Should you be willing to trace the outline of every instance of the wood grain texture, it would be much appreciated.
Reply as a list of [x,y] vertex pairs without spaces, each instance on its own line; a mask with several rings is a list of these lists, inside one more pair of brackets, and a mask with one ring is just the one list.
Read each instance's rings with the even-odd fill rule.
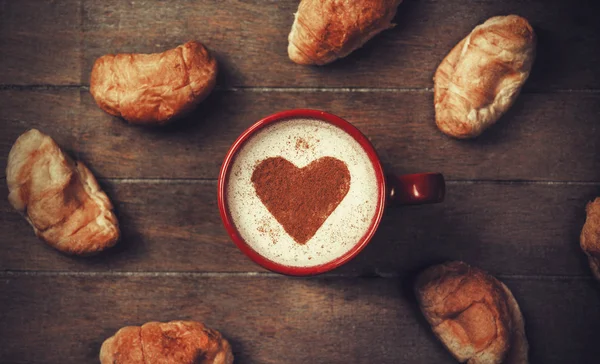
[[166,3],[158,0],[138,2],[133,5],[115,0],[101,3],[85,1],[85,70],[91,69],[94,59],[105,53],[120,52],[156,52],[193,38],[204,42],[217,53],[222,66],[221,84],[237,86],[306,87],[432,87],[432,76],[438,64],[457,42],[468,34],[474,27],[492,16],[516,13],[528,18],[540,36],[538,64],[526,89],[564,88],[597,88],[600,83],[600,74],[595,66],[600,60],[600,55],[593,49],[600,42],[593,4],[588,0],[579,0],[567,3],[559,0],[507,1],[482,0],[475,3],[469,0],[435,1],[408,0],[399,6],[395,29],[384,32],[345,59],[325,67],[303,67],[292,63],[287,57],[287,39],[298,4],[298,0],[242,1],[209,1],[202,4],[171,1]]
[[574,181],[600,181],[600,128],[596,126],[600,109],[600,94],[523,94],[509,112],[498,123],[474,141],[459,141],[446,137],[435,127],[432,94],[427,92],[315,92],[294,91],[278,92],[228,91],[214,92],[191,116],[163,129],[150,129],[131,126],[99,109],[85,89],[52,89],[48,90],[0,90],[0,123],[3,127],[0,136],[0,175],[4,176],[6,161],[10,148],[18,136],[29,128],[35,127],[53,137],[62,146],[87,163],[97,176],[108,178],[216,178],[226,152],[237,137],[253,123],[274,112],[295,108],[313,108],[331,112],[349,120],[371,139],[387,171],[397,173],[412,173],[428,171],[443,172],[448,179]]
[[345,59],[325,67],[304,67],[293,64],[287,57],[287,38],[297,6],[298,0],[237,0],[192,2],[153,0],[126,2],[116,0],[102,1],[87,0],[62,2],[35,0],[22,5],[18,2],[2,0],[0,44],[3,52],[0,62],[0,84],[89,84],[89,73],[95,59],[103,54],[121,52],[159,52],[192,39],[202,41],[215,52],[221,64],[220,85],[226,86],[317,87],[390,87],[413,88],[432,87],[432,76],[438,64],[454,45],[480,23],[492,16],[516,13],[529,19],[539,36],[538,59],[526,89],[583,89],[600,87],[600,74],[596,66],[600,61],[600,54],[595,50],[600,42],[599,24],[596,20],[597,6],[591,0],[577,0],[566,2],[559,0],[504,1],[482,0],[474,3],[469,0],[406,0],[399,8],[395,28],[384,32]]
[[[71,363],[96,362],[101,342],[124,325],[138,325],[151,320],[167,321],[177,319],[199,320],[220,331],[231,341],[237,363],[449,363],[455,362],[431,333],[414,302],[411,279],[355,279],[333,278],[295,279],[280,277],[212,277],[92,276],[84,277],[62,276],[5,276],[0,281],[0,337],[4,338],[0,350],[0,361],[14,363]],[[549,279],[504,279],[522,307],[531,348],[531,363],[570,363],[589,364],[597,362],[600,348],[595,342],[599,317],[600,291],[593,280]]]
[[[83,41],[81,8],[82,0],[50,1],[37,0],[31,1],[0,0],[0,84],[31,85],[49,84],[58,85],[79,84],[82,76],[83,50]],[[86,76],[90,73],[88,69]]]
[[[588,277],[590,273],[585,256],[580,250],[578,237],[585,218],[584,206],[600,192],[600,186],[460,183],[447,186],[447,200],[443,204],[388,209],[372,242],[353,260],[335,272],[348,275],[404,274],[418,267],[448,260],[461,260],[504,275],[563,275]],[[243,255],[230,240],[222,225],[216,204],[216,182],[186,183],[111,183],[106,181],[101,184],[115,204],[123,235],[122,241],[113,249],[101,255],[87,259],[64,256],[37,240],[28,224],[3,199],[0,203],[0,221],[4,222],[0,235],[0,269],[17,270],[82,271],[176,271],[211,272],[265,272]]]
[[[348,57],[325,67],[301,67],[287,59],[287,38],[299,0],[223,0],[193,1],[165,0],[40,0],[22,1],[0,0],[0,194],[7,194],[5,171],[9,149],[20,134],[33,126],[52,136],[59,144],[90,167],[113,202],[123,230],[123,240],[113,249],[89,259],[64,256],[38,240],[26,221],[0,196],[0,363],[97,363],[100,344],[120,327],[155,320],[194,319],[221,331],[231,341],[238,363],[455,363],[421,318],[412,295],[412,276],[425,266],[458,258],[498,275],[513,291],[523,310],[533,363],[598,363],[600,349],[595,340],[600,319],[600,287],[592,278],[578,241],[587,202],[600,194],[600,92],[600,27],[596,2],[589,0],[405,0],[399,9],[395,28],[381,34]],[[226,151],[239,134],[257,120],[278,110],[309,107],[332,112],[357,125],[373,142],[387,171],[398,173],[440,171],[450,180],[444,204],[387,210],[373,241],[353,261],[326,276],[299,279],[270,274],[246,258],[230,241],[218,215],[215,179]],[[447,138],[435,128],[431,88],[434,69],[455,44],[486,18],[511,13],[529,18],[539,38],[537,60],[524,91],[508,114],[477,140],[465,142]],[[135,128],[100,111],[86,89],[93,61],[103,54],[121,52],[159,52],[192,39],[205,43],[221,62],[218,89],[192,115],[165,129]]]

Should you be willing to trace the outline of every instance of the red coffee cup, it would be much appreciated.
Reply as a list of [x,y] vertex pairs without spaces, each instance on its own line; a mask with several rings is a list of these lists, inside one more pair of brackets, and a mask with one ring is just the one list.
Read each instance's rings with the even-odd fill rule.
[[[319,274],[335,269],[355,257],[370,241],[378,227],[385,207],[391,205],[412,205],[443,202],[445,192],[445,184],[443,175],[439,173],[425,173],[404,175],[400,176],[392,175],[385,176],[378,156],[368,139],[353,125],[339,117],[322,111],[303,109],[295,109],[281,112],[268,116],[253,125],[241,134],[233,144],[226,155],[220,171],[218,183],[218,204],[222,220],[227,231],[233,241],[250,259],[269,270],[286,275],[303,276]],[[278,122],[292,119],[313,119],[325,122],[337,127],[353,138],[367,154],[375,173],[376,182],[378,186],[377,199],[374,215],[369,226],[364,234],[356,244],[344,254],[328,262],[314,266],[302,267],[285,265],[267,258],[259,253],[246,242],[237,229],[227,205],[227,186],[232,166],[237,154],[247,141],[259,131],[266,127]]]

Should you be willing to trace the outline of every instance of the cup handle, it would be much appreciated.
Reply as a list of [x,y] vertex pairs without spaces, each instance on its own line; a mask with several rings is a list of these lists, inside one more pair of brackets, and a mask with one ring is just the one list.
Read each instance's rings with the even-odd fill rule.
[[387,205],[395,206],[400,205],[414,205],[421,204],[438,203],[444,201],[445,191],[445,181],[443,175],[439,173],[419,173],[399,176],[393,175],[388,175],[386,179],[387,183]]

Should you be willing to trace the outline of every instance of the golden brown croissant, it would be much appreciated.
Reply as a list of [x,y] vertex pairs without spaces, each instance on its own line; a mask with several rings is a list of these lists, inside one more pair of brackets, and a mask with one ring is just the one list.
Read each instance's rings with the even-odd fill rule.
[[322,65],[344,57],[363,45],[370,39],[383,30],[393,27],[392,20],[395,15],[397,7],[403,0],[302,0],[299,5],[289,37],[288,54],[291,60],[298,64],[311,65]]
[[218,331],[207,328],[201,323],[190,321],[173,321],[168,323],[150,322],[138,327],[125,327],[121,329],[113,336],[103,342],[100,352],[100,363],[105,364],[152,364],[156,363],[169,364],[233,364],[233,355],[229,344]]
[[594,201],[587,204],[586,209],[587,217],[580,236],[580,243],[582,250],[586,253],[593,274],[596,279],[600,280],[600,198],[596,198]]
[[535,54],[535,34],[527,20],[515,15],[492,17],[484,23],[476,27],[467,37],[457,44],[439,65],[434,78],[434,102],[437,125],[442,132],[457,138],[468,138],[477,136],[487,128],[496,122],[512,105],[529,75]]
[[33,128],[21,135],[14,144],[9,154],[7,169],[7,182],[9,190],[9,200],[13,207],[23,214],[27,220],[33,227],[36,235],[58,250],[73,254],[88,254],[97,252],[114,245],[119,237],[118,221],[112,211],[112,206],[106,194],[101,190],[92,174],[83,163],[71,160],[50,137]]
[[515,363],[527,363],[528,342],[525,335],[523,319],[518,304],[506,286],[485,272],[461,262],[450,262],[428,268],[418,278],[416,284],[416,294],[423,314],[432,327],[435,334],[455,357],[458,361],[472,364]]
[[141,124],[164,124],[181,116],[188,112],[209,95],[216,83],[217,67],[216,61],[202,44],[192,41],[162,53],[150,54],[128,54],[106,55],[96,60],[91,74],[90,91],[99,106],[105,111],[113,115],[121,117],[132,123]]

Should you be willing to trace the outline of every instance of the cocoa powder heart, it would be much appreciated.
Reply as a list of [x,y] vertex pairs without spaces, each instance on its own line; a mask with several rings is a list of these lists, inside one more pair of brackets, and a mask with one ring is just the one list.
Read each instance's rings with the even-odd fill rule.
[[288,234],[299,244],[304,244],[313,236],[348,193],[350,186],[350,172],[344,162],[332,157],[323,157],[302,168],[297,167],[282,157],[272,157],[261,161],[256,167],[251,177],[256,193],[268,210],[283,227]]

